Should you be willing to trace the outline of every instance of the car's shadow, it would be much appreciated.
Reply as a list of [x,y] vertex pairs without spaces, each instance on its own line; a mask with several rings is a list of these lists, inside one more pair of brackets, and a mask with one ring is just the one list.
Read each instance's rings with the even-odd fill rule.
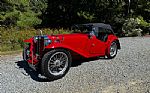
[[[55,80],[50,80],[45,78],[45,77],[41,75],[39,71],[36,71],[34,70],[30,67],[29,66],[27,62],[22,60],[22,61],[15,62],[17,66],[18,69],[24,70],[22,73],[27,76],[29,76],[34,80],[40,82],[50,82]],[[76,67],[82,64],[83,63],[96,60],[103,59],[107,59],[105,58],[101,57],[103,58],[93,58],[85,59],[83,58],[79,60],[74,60],[72,63],[71,67]]]
[[72,62],[72,66],[70,67],[76,67],[82,64],[83,63],[92,61],[101,60],[110,60],[108,58],[104,57],[94,57],[92,58],[81,58],[77,60],[75,60]]

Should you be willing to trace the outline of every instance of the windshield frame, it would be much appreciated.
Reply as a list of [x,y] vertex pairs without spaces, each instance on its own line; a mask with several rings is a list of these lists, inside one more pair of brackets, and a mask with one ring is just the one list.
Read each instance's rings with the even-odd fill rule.
[[72,33],[79,33],[88,34],[93,30],[93,26],[91,25],[85,25],[81,24],[79,25],[75,25],[71,27]]

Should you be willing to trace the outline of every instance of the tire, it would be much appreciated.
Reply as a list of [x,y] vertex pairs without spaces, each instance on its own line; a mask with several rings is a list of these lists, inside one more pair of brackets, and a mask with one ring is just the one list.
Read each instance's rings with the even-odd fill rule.
[[55,49],[53,50],[52,50],[48,52],[43,56],[41,64],[41,73],[45,76],[50,80],[55,80],[63,77],[69,70],[71,65],[72,59],[70,52],[63,49]]
[[117,42],[113,41],[108,48],[107,56],[109,60],[110,59],[114,58],[117,54],[118,49],[117,44]]
[[30,56],[26,54],[29,52],[27,52],[29,49],[29,45],[28,45],[24,47],[22,57],[23,55],[23,60],[26,61],[29,57]]

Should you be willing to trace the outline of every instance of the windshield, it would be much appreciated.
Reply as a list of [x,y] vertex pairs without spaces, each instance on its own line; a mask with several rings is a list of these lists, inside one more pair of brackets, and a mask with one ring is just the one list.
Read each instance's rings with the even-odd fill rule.
[[72,29],[73,33],[88,33],[92,31],[92,26],[86,25],[76,25],[72,26]]

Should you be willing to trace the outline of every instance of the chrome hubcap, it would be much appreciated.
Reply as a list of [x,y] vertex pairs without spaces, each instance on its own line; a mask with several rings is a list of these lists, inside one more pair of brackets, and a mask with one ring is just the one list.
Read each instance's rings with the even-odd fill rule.
[[110,56],[112,56],[112,57],[116,55],[117,51],[117,45],[114,41],[111,45],[110,50]]
[[48,64],[49,64],[48,67],[49,72],[54,75],[60,75],[64,73],[68,66],[68,56],[63,52],[57,52],[55,53],[51,56],[49,61]]

